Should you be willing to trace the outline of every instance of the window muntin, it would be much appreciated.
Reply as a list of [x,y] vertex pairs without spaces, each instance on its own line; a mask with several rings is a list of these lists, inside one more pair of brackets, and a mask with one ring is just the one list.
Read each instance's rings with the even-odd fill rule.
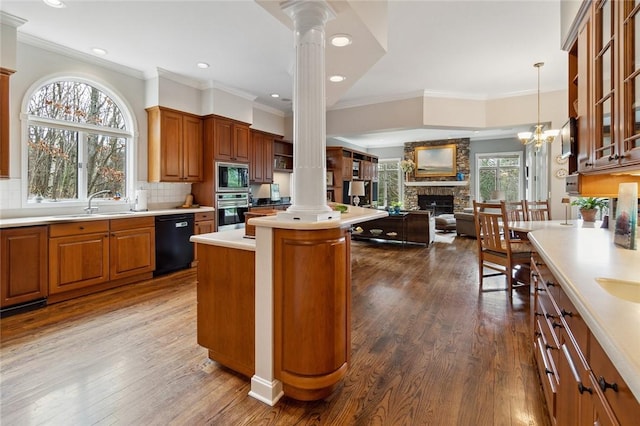
[[403,202],[402,179],[402,173],[399,165],[400,161],[396,159],[394,160],[379,160],[378,165],[378,195],[377,199],[380,205],[387,206],[396,201]]
[[478,200],[491,200],[492,191],[503,191],[506,197],[506,201],[517,201],[521,199],[522,177],[522,157],[521,153],[511,153],[507,154],[482,154],[477,156],[477,167],[476,176]]
[[130,126],[117,102],[104,91],[84,82],[69,80],[61,80],[45,84],[36,90],[29,99],[27,106],[28,117],[27,126],[27,201],[71,201],[84,200],[92,193],[106,189],[125,198],[129,187],[127,169],[132,155]]

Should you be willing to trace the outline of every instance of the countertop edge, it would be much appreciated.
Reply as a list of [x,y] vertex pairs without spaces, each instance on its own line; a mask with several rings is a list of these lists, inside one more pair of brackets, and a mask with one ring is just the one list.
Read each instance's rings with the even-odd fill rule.
[[202,206],[198,208],[184,208],[162,209],[143,211],[122,211],[120,215],[119,212],[99,212],[89,216],[72,217],[74,214],[40,216],[16,218],[10,218],[0,219],[0,229],[8,228],[55,224],[58,223],[84,221],[117,219],[137,217],[157,216],[175,214],[209,212],[216,211],[213,207]]

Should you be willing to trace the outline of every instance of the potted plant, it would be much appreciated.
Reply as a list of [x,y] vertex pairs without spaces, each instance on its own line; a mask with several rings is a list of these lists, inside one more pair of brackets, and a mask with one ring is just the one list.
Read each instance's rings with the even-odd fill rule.
[[572,205],[578,206],[580,213],[582,217],[585,222],[595,222],[595,217],[598,209],[602,209],[608,207],[608,199],[604,198],[594,197],[581,197],[571,202],[571,206]]
[[400,213],[400,210],[402,206],[402,204],[400,201],[396,201],[391,203],[391,206],[396,214]]

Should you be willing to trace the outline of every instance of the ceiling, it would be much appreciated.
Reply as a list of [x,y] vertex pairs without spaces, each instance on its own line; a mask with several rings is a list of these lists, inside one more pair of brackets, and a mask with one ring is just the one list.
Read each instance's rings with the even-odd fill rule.
[[[289,113],[291,105],[295,56],[292,31],[273,13],[279,3],[267,0],[205,1],[100,0],[94,1],[65,0],[66,7],[59,9],[49,7],[40,0],[2,0],[0,10],[25,19],[26,23],[18,28],[19,40],[75,55],[145,78],[155,77],[160,69],[182,77],[202,87],[221,87],[243,92],[259,103]],[[548,91],[566,89],[567,54],[560,49],[560,0],[442,1],[410,1],[388,0],[388,39],[386,50],[365,43],[365,37],[357,38],[339,54],[342,61],[331,61],[335,47],[327,47],[327,68],[345,64],[347,80],[335,87],[327,81],[327,107],[331,109],[420,95],[481,100],[535,93],[537,85],[536,62],[546,62],[541,72],[541,90]],[[513,136],[524,128],[494,129],[398,129],[366,135],[332,135],[337,139],[364,147],[393,146],[407,141],[463,137],[478,140]],[[333,24],[332,30],[349,31],[349,20]],[[108,53],[100,58],[90,51],[94,47],[105,48]],[[196,65],[199,61],[210,64],[209,69],[200,69]],[[348,69],[347,62],[361,65],[359,70]],[[343,1],[331,1],[332,5],[342,8]],[[272,93],[281,94],[279,99],[271,98]]]

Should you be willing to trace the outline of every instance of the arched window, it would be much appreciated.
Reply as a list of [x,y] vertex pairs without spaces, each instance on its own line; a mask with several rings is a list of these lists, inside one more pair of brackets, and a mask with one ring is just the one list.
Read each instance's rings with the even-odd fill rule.
[[85,200],[90,194],[103,190],[110,190],[114,197],[126,195],[128,158],[131,150],[132,130],[128,112],[104,91],[87,82],[69,79],[47,83],[34,91],[27,104],[27,201],[32,202]]

